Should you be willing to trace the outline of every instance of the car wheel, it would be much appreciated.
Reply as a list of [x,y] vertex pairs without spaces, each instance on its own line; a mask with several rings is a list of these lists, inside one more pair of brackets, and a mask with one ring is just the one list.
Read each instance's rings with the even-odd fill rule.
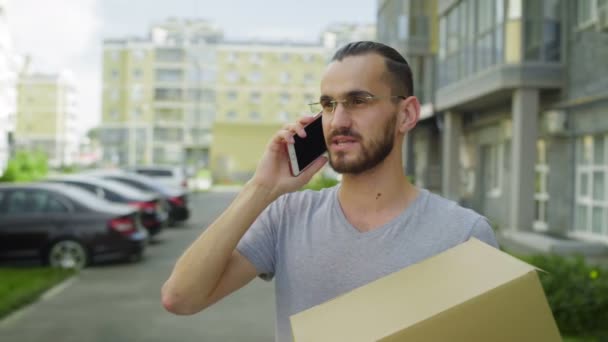
[[83,269],[88,263],[88,254],[86,249],[80,242],[73,240],[62,240],[53,244],[49,249],[47,255],[47,262],[51,267],[67,269]]

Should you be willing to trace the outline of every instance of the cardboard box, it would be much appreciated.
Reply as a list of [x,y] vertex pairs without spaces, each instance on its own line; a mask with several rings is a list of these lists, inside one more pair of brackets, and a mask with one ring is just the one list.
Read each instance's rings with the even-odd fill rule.
[[472,239],[442,253],[368,284],[320,305],[294,315],[290,318],[295,342],[346,341],[350,342],[365,341],[488,341],[531,342],[562,341],[534,267],[527,264],[476,239]]

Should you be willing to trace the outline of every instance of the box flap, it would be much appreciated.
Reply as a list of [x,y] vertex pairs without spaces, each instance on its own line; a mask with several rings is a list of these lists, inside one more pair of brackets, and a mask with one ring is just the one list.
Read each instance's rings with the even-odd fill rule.
[[320,305],[291,316],[292,329],[297,342],[306,341],[321,341],[334,339],[352,341],[372,341],[380,337],[388,335],[417,323],[531,272],[535,272],[533,267],[476,239],[472,239],[442,253],[380,279]]

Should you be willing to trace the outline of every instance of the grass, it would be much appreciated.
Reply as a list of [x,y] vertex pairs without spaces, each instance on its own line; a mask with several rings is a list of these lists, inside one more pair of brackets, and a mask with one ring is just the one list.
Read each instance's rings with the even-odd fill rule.
[[0,319],[13,311],[35,301],[48,289],[74,274],[73,270],[67,270],[48,268],[0,268]]

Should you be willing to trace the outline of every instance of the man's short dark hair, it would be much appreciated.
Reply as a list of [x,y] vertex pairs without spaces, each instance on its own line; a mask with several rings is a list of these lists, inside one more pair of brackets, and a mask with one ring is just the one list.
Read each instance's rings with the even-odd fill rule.
[[349,43],[338,50],[333,56],[331,61],[342,61],[343,57],[356,56],[373,53],[377,54],[384,58],[387,71],[392,88],[393,95],[406,96],[413,95],[414,89],[413,87],[412,72],[409,65],[404,57],[397,51],[391,47],[381,43],[370,41],[360,41]]

